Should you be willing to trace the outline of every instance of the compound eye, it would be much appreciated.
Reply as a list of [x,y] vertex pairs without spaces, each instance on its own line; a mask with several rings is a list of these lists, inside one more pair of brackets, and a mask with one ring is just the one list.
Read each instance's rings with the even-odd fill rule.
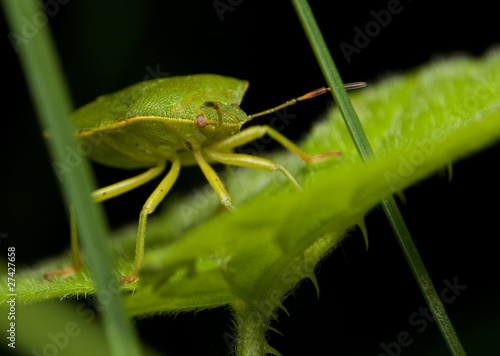
[[206,126],[206,120],[205,116],[201,115],[198,115],[196,118],[196,123],[199,128],[202,128]]

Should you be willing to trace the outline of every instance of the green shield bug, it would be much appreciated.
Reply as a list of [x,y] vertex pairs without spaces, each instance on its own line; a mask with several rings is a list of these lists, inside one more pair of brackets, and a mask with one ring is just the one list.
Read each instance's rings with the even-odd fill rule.
[[[217,195],[222,205],[232,211],[231,198],[209,163],[219,163],[282,172],[291,183],[300,190],[300,186],[289,172],[282,166],[265,158],[233,152],[235,148],[267,134],[305,162],[319,161],[328,156],[341,154],[337,150],[311,156],[270,126],[254,126],[240,131],[242,125],[256,117],[268,114],[300,101],[309,99],[324,93],[330,88],[320,88],[268,110],[248,116],[239,106],[248,86],[248,81],[217,75],[202,74],[196,75],[161,78],[139,83],[112,94],[102,96],[74,112],[73,119],[77,127],[77,135],[80,140],[100,143],[92,148],[90,159],[108,166],[127,169],[148,168],[144,173],[92,192],[93,201],[101,202],[129,191],[153,179],[164,171],[167,161],[171,163],[170,170],[145,203],[140,213],[133,274],[120,277],[123,284],[137,281],[143,257],[147,216],[152,213],[176,181],[181,165],[198,165]],[[72,239],[73,267],[45,273],[46,280],[55,275],[70,275],[80,267],[76,233],[72,227]],[[346,89],[363,88],[364,82],[344,84]]]

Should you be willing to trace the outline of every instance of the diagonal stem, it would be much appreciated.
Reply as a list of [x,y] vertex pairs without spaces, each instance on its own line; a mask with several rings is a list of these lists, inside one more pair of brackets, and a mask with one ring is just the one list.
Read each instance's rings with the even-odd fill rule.
[[[374,157],[373,151],[348,96],[336,67],[317,24],[311,9],[306,0],[291,0],[326,80],[331,89],[334,98],[339,108],[360,156],[366,162]],[[381,202],[382,206],[420,289],[429,307],[441,333],[452,355],[465,355],[465,352],[446,313],[446,312],[408,230],[406,225],[393,197],[391,196]]]

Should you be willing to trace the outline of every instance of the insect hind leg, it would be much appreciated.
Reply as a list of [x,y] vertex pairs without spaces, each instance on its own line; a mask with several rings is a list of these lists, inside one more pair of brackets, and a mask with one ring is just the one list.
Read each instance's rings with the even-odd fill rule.
[[70,205],[69,209],[70,221],[70,234],[71,244],[72,266],[60,269],[47,272],[43,275],[44,280],[51,280],[55,276],[67,277],[72,275],[82,267],[81,258],[79,250],[77,232],[75,211],[74,210],[74,205]]
[[[94,202],[101,202],[125,193],[138,187],[153,179],[161,173],[165,168],[165,161],[160,161],[156,166],[151,168],[147,171],[133,177],[96,190],[91,194]],[[76,218],[73,204],[70,207],[70,230],[71,242],[72,266],[56,270],[46,272],[43,276],[44,280],[50,280],[56,276],[67,277],[72,275],[79,270],[82,264],[79,249],[76,222]]]

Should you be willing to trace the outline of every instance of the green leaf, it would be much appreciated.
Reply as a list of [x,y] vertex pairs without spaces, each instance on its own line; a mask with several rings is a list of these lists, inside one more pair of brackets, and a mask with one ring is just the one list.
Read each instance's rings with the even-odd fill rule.
[[[275,153],[271,158],[288,168],[301,183],[305,192],[296,192],[281,175],[247,169],[234,169],[229,183],[232,200],[238,209],[235,213],[221,211],[214,193],[208,187],[197,188],[190,196],[168,200],[162,211],[149,219],[143,275],[137,284],[123,287],[134,292],[126,295],[125,302],[129,315],[140,316],[196,310],[228,304],[232,306],[239,336],[238,353],[244,354],[251,349],[255,354],[276,353],[265,341],[267,326],[289,291],[303,278],[311,278],[315,282],[314,269],[318,261],[343,239],[347,229],[361,222],[368,211],[388,195],[398,192],[453,162],[490,145],[500,138],[500,108],[496,101],[500,87],[500,53],[494,51],[480,59],[459,57],[437,62],[402,76],[392,77],[350,95],[377,158],[364,164],[360,159],[337,110],[333,109],[320,124],[316,125],[302,145],[311,154],[339,148],[343,153],[343,159],[334,158],[305,166],[295,157],[287,153]],[[17,274],[17,296],[27,302],[94,293],[94,285],[86,269],[67,279],[58,278],[49,283],[41,280],[42,272],[70,264],[70,256],[63,256]],[[113,244],[118,263],[115,274],[131,273],[136,226],[117,232]],[[1,278],[4,301],[6,291],[5,278]]]

